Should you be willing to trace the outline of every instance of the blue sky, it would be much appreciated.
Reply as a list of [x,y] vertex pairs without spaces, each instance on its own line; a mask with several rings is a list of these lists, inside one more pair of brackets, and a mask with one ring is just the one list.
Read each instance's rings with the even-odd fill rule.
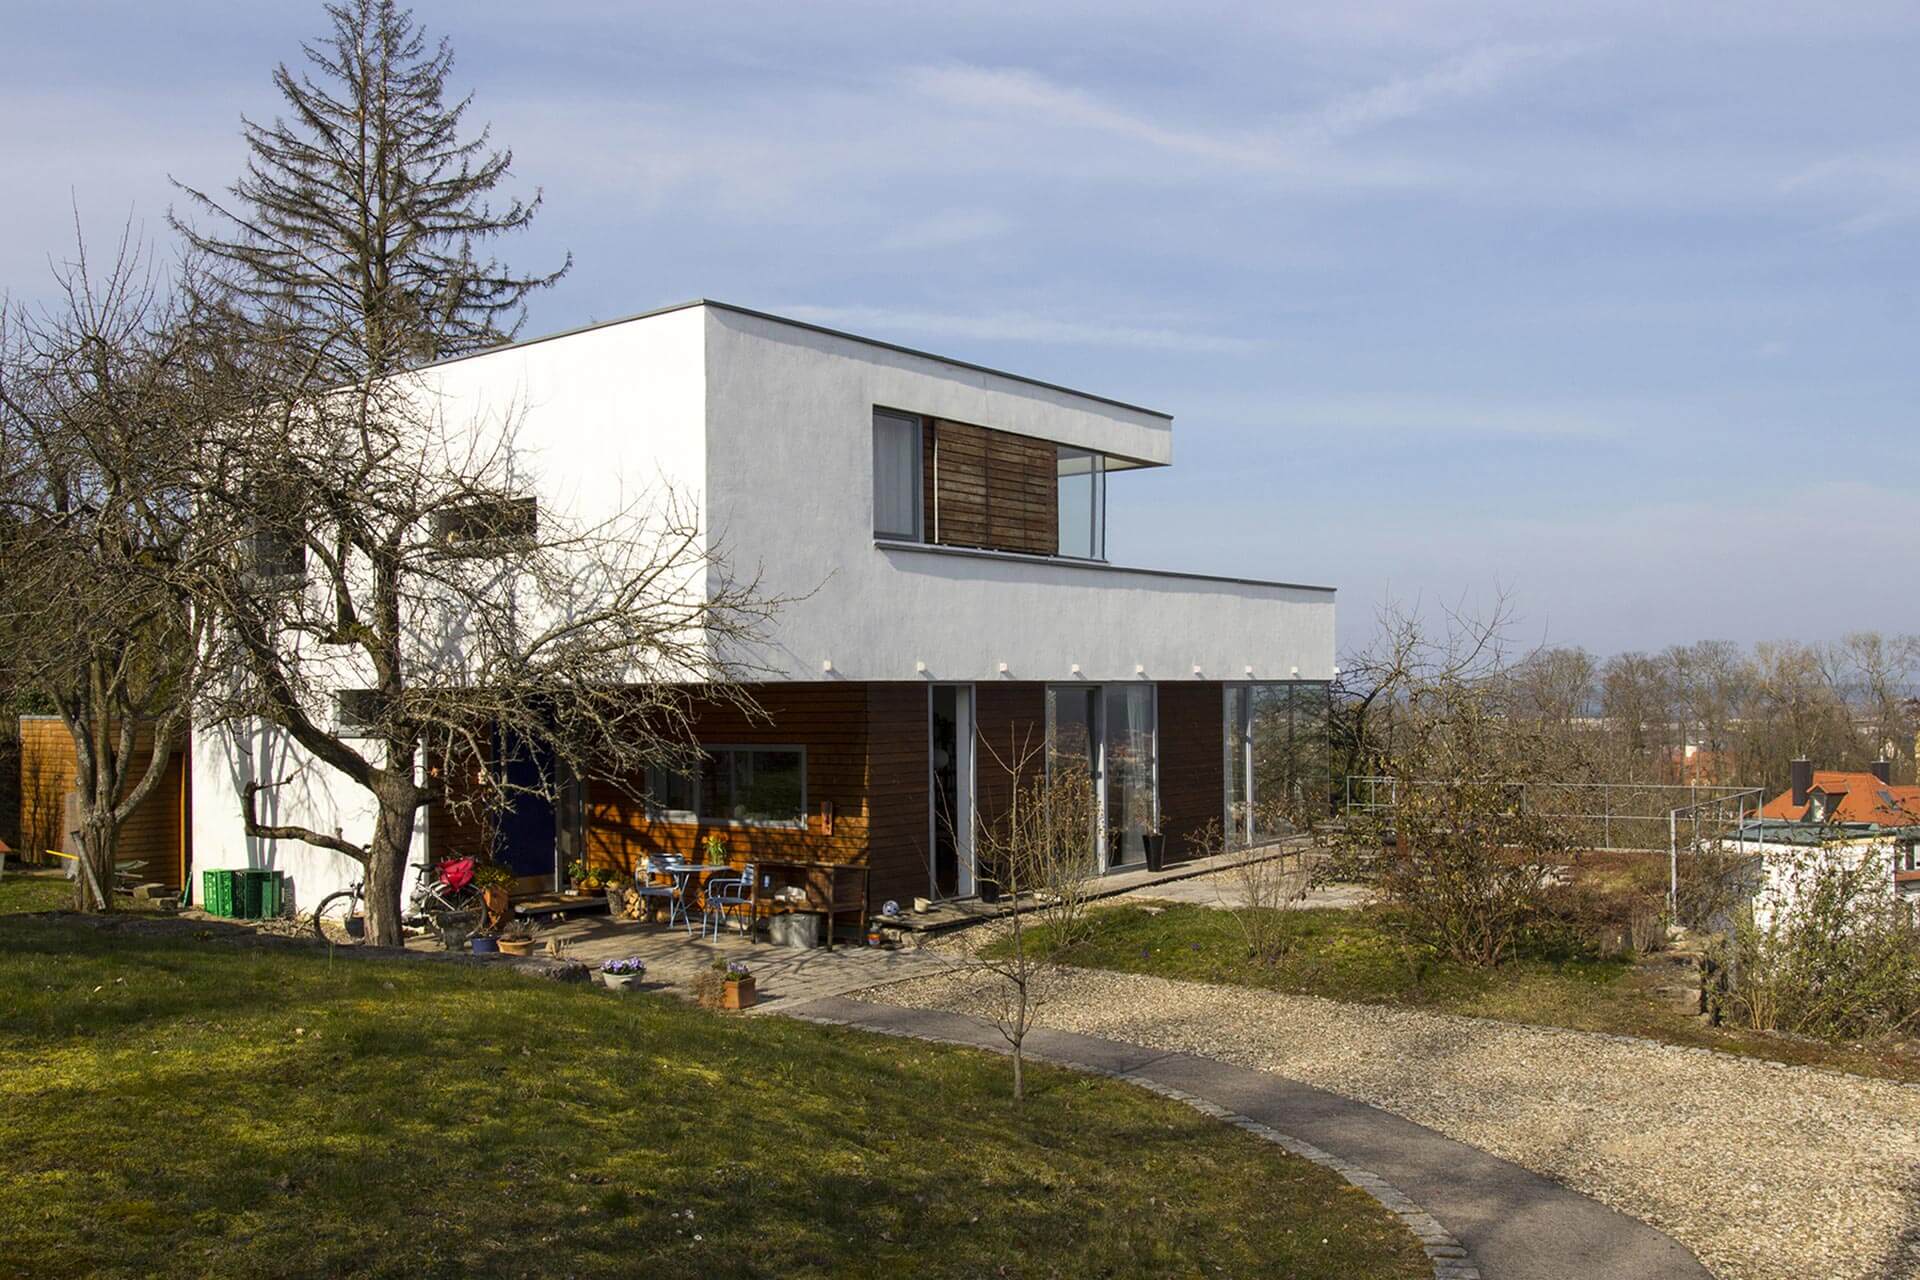
[[[1528,638],[1615,652],[1708,637],[1825,639],[1853,629],[1920,631],[1916,550],[1920,368],[1920,10],[1910,4],[1382,3],[1033,5],[496,3],[430,0],[415,12],[457,44],[458,76],[547,208],[512,253],[531,267],[574,252],[575,271],[533,307],[530,334],[702,294],[815,320],[1167,409],[1176,415],[1176,466],[1114,480],[1109,551],[1117,561],[1338,584],[1344,642],[1363,638],[1383,595],[1445,603],[1510,591]],[[73,205],[96,239],[129,216],[164,239],[169,174],[199,186],[228,182],[241,164],[237,117],[274,112],[268,69],[322,27],[317,4],[7,3],[0,57],[1,289],[33,299],[71,238]]]

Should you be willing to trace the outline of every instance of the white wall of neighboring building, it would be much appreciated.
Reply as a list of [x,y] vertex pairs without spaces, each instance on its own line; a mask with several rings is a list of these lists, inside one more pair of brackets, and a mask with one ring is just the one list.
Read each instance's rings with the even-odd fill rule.
[[[1171,421],[1159,415],[723,308],[708,308],[708,469],[716,535],[739,573],[758,574],[769,593],[795,598],[781,610],[770,665],[792,679],[913,680],[1071,680],[1124,680],[1328,680],[1334,664],[1334,595],[1329,590],[1127,570],[1071,561],[874,544],[871,413],[875,405],[950,419],[1152,462],[1171,460]],[[1109,488],[1126,483],[1125,472],[1109,478]]]
[[1872,862],[1876,879],[1890,898],[1895,892],[1893,869],[1895,843],[1883,838],[1838,839],[1820,846],[1778,841],[1748,842],[1744,847],[1760,857],[1761,877],[1753,903],[1754,922],[1765,931],[1784,913],[1790,913],[1811,889],[1822,865],[1858,868]]

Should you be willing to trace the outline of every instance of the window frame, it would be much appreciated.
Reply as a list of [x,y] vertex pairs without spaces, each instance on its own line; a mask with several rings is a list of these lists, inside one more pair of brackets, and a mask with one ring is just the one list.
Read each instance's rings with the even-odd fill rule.
[[[1107,455],[1097,450],[1055,443],[1055,464],[1056,554],[1058,558],[1094,563],[1107,563],[1105,541],[1106,527]],[[1090,553],[1084,555],[1066,550],[1065,528],[1066,508],[1062,492],[1067,481],[1085,480],[1088,487],[1086,538]],[[1061,468],[1069,461],[1069,454],[1085,460],[1087,471],[1076,474],[1063,474]]]
[[[809,828],[807,748],[801,743],[702,743],[699,748],[702,757],[698,771],[692,776],[694,809],[668,809],[656,805],[653,799],[655,771],[665,771],[666,766],[651,766],[648,771],[645,808],[648,821],[676,825],[710,826],[717,825],[738,828],[805,831]],[[703,813],[709,804],[704,780],[707,767],[724,753],[793,753],[799,757],[800,793],[797,818],[792,819],[755,819]],[[732,765],[729,760],[730,781]]]
[[[876,404],[872,409],[872,481],[871,522],[874,539],[885,541],[927,542],[925,525],[925,416]],[[910,428],[913,454],[912,485],[909,506],[913,528],[911,533],[880,528],[880,479],[878,468],[880,453],[880,432],[882,419]]]
[[429,517],[430,538],[439,555],[454,557],[491,557],[505,554],[517,548],[531,546],[537,541],[539,528],[539,502],[537,496],[501,494],[434,510]]
[[383,709],[380,705],[381,691],[376,689],[358,688],[338,688],[333,691],[333,704],[335,735],[344,740],[364,740],[379,738]]

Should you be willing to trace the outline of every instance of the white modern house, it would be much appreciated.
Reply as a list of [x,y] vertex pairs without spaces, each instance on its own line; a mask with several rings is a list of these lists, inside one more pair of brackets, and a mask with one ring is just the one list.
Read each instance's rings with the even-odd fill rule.
[[[701,511],[706,537],[769,594],[794,598],[775,618],[753,695],[771,718],[753,720],[716,705],[696,717],[704,764],[695,776],[652,776],[626,788],[589,776],[558,806],[527,804],[482,832],[427,811],[415,836],[425,856],[490,851],[528,878],[553,883],[572,856],[629,867],[641,853],[686,850],[719,832],[736,858],[783,858],[866,867],[873,898],[962,897],[980,891],[973,818],[1005,803],[1009,781],[992,764],[1022,738],[1085,757],[1105,809],[1097,853],[1103,870],[1140,864],[1148,834],[1162,833],[1171,860],[1210,822],[1249,834],[1256,801],[1312,772],[1299,747],[1334,669],[1334,591],[1327,587],[1113,565],[1105,555],[1109,497],[1139,470],[1173,463],[1173,422],[1164,412],[712,301],[699,301],[447,361],[422,375],[452,413],[493,421],[515,415],[518,468],[539,508],[585,520],[666,487]],[[249,779],[281,776],[293,754],[272,731],[198,733],[191,766],[195,867],[268,866],[288,872],[296,903],[309,903],[358,877],[352,860],[319,849],[245,838],[237,796]],[[361,792],[307,760],[300,785],[274,794],[278,819],[365,836],[372,812]]]

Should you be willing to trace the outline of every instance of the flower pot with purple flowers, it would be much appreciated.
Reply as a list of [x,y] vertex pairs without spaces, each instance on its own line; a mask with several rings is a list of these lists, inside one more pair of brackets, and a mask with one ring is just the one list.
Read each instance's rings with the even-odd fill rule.
[[599,981],[610,990],[623,993],[637,988],[645,976],[646,968],[645,961],[637,956],[605,960],[598,971]]

